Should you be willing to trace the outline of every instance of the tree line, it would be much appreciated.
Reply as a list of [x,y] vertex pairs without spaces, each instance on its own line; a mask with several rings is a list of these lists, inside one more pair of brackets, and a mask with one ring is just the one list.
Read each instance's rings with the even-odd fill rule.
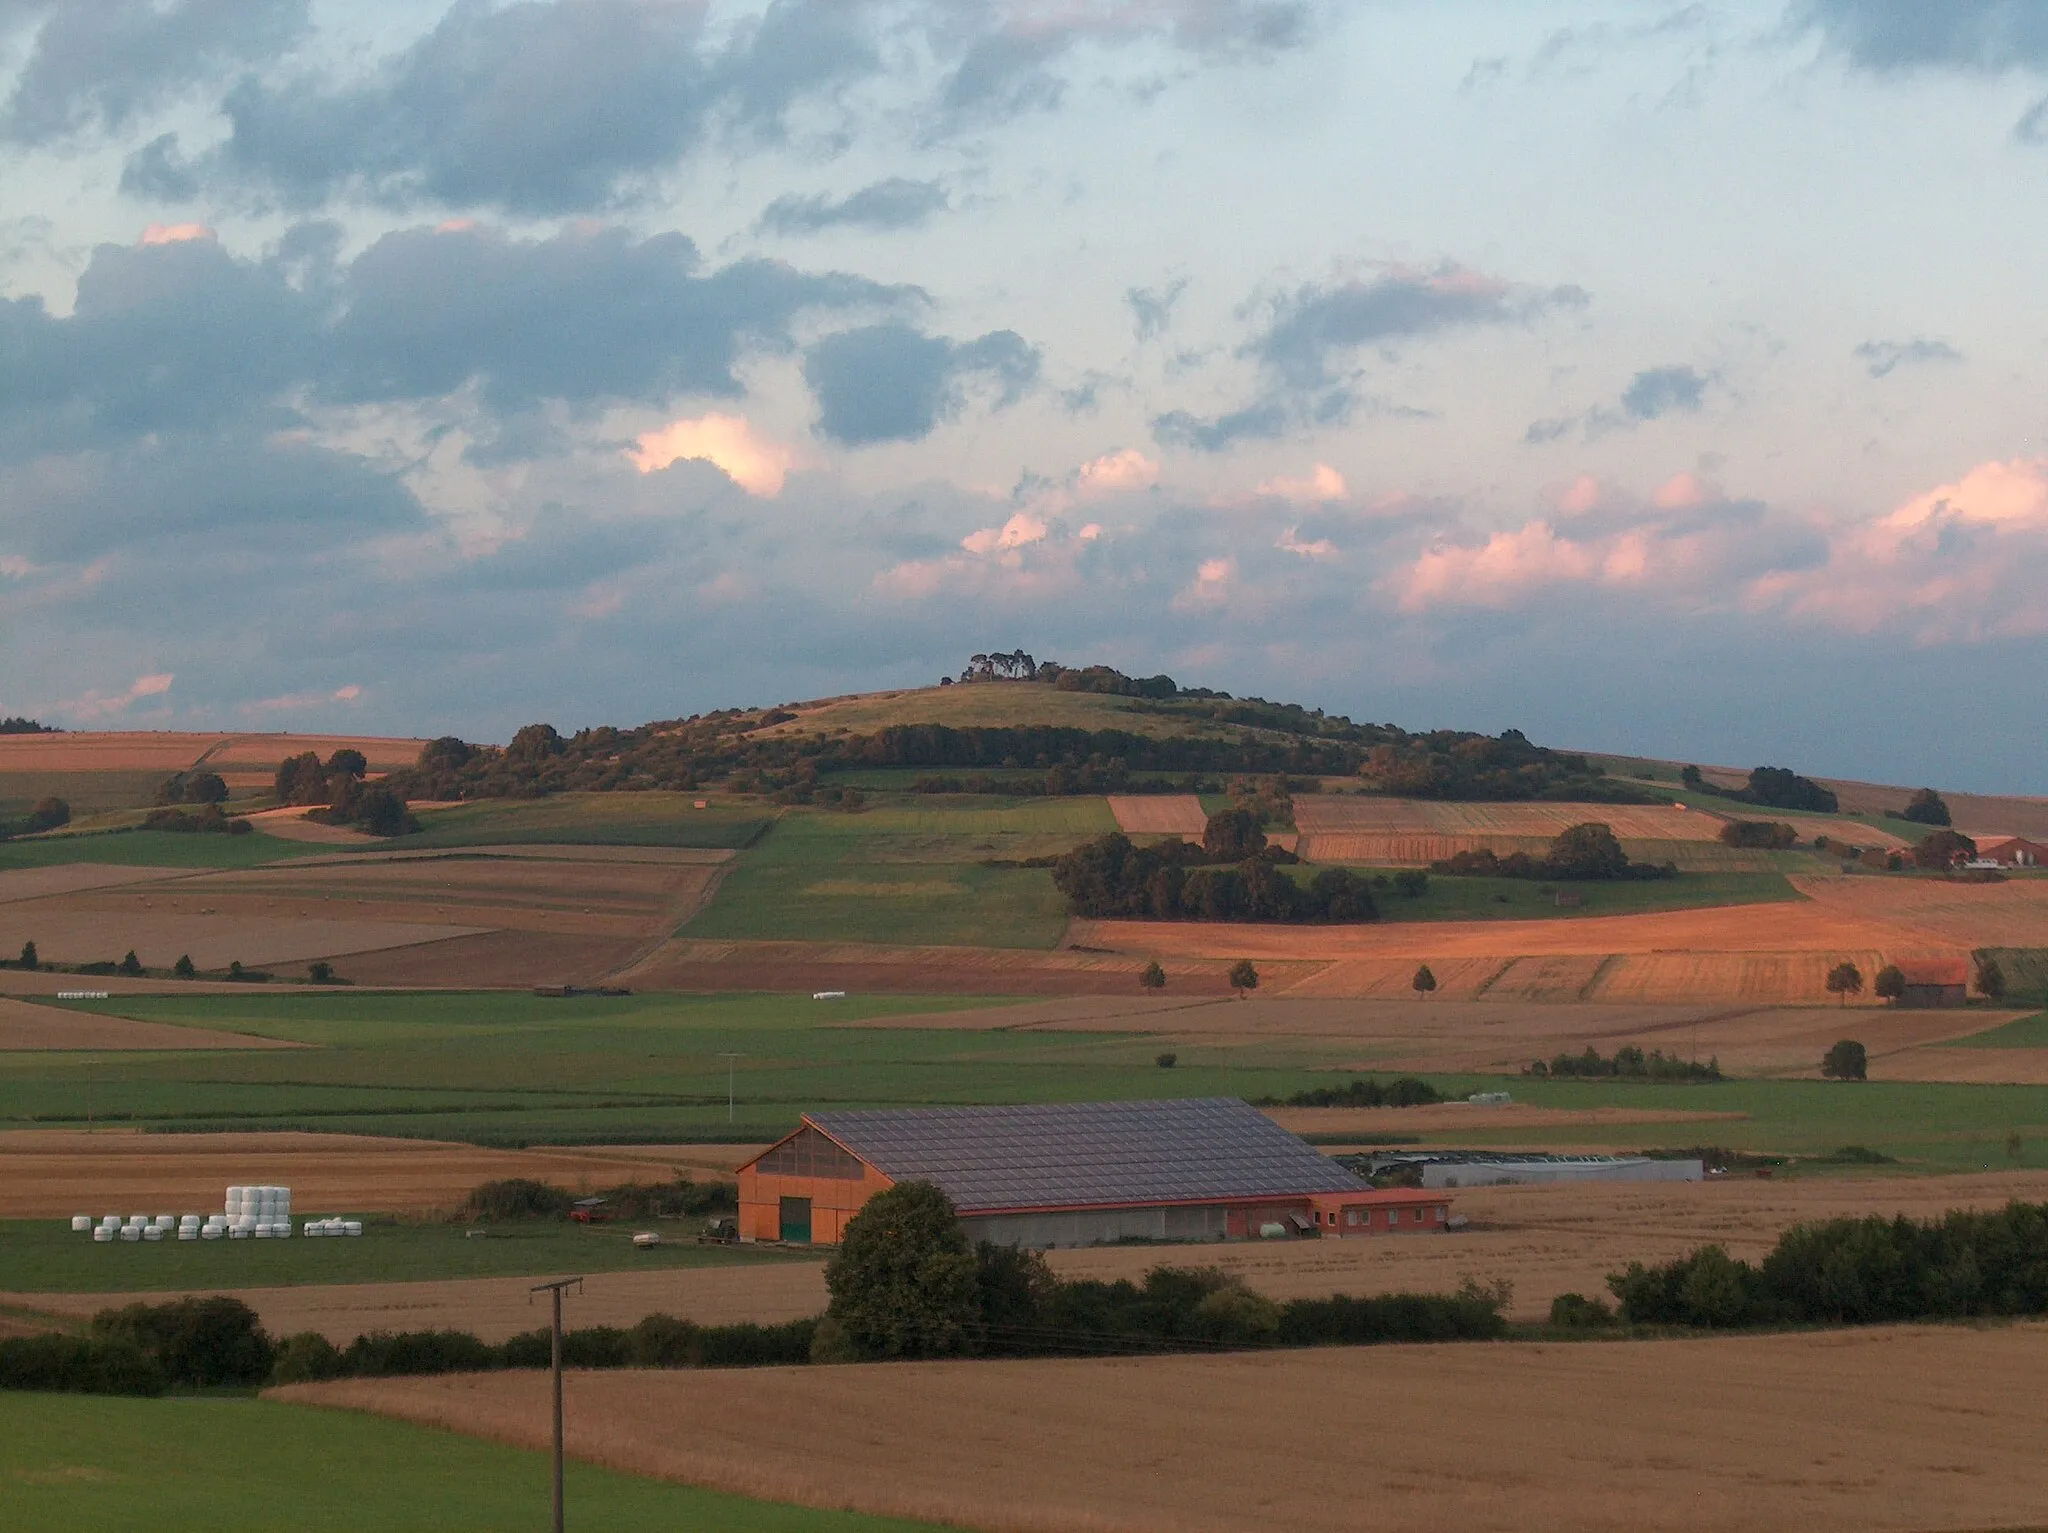
[[357,749],[346,747],[335,750],[323,764],[316,752],[304,751],[281,762],[274,775],[273,793],[280,804],[312,807],[307,817],[330,825],[356,827],[374,836],[391,837],[419,832],[420,825],[409,809],[407,798],[391,780],[368,782],[366,757]]
[[1691,793],[1719,796],[1739,802],[1784,810],[1835,814],[1838,810],[1838,798],[1832,791],[1790,769],[1761,765],[1752,770],[1744,787],[1736,790],[1723,789],[1707,781],[1697,766],[1689,765],[1681,770],[1681,783]]
[[1366,922],[1377,919],[1378,911],[1369,880],[1342,868],[1323,869],[1304,885],[1279,870],[1280,863],[1297,861],[1293,854],[1267,846],[1255,812],[1234,808],[1211,816],[1200,847],[1174,838],[1152,846],[1139,846],[1117,831],[1087,842],[1054,860],[1051,875],[1073,914],[1084,917],[1298,923]]
[[1660,865],[1632,862],[1607,823],[1587,822],[1567,828],[1554,838],[1548,852],[1540,858],[1519,851],[1500,856],[1488,848],[1465,850],[1431,864],[1431,871],[1444,875],[1490,877],[1552,881],[1637,881],[1675,877],[1678,870],[1673,862]]

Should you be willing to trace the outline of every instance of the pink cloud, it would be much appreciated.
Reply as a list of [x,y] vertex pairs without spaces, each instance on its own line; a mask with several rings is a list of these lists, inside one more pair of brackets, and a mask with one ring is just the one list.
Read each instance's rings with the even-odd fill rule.
[[1530,522],[1519,531],[1497,533],[1480,547],[1437,547],[1424,552],[1400,583],[1400,606],[1409,611],[1442,604],[1505,606],[1530,587],[1592,578],[1600,566],[1597,558],[1584,546],[1558,537],[1546,521]]
[[1159,472],[1159,463],[1136,449],[1125,449],[1097,458],[1081,466],[1077,473],[1077,493],[1083,497],[1145,489],[1157,483]]
[[768,499],[781,494],[788,472],[799,464],[796,450],[762,435],[743,417],[715,413],[695,418],[683,418],[639,436],[628,456],[642,475],[658,472],[683,459],[711,462],[748,493]]
[[286,712],[300,712],[325,707],[334,703],[352,703],[361,697],[364,689],[358,684],[351,683],[327,692],[308,690],[258,700],[240,705],[239,711],[246,715],[256,715]]
[[1334,556],[1337,551],[1335,546],[1329,539],[1318,539],[1311,541],[1302,541],[1298,535],[1298,529],[1289,528],[1275,544],[1278,549],[1312,559],[1321,559]]
[[983,555],[1018,549],[1030,544],[1042,542],[1049,536],[1050,528],[1047,522],[1024,510],[1011,515],[1001,528],[985,528],[977,530],[961,540],[960,547],[972,554]]
[[141,236],[140,243],[144,246],[154,246],[196,241],[212,242],[216,239],[215,230],[202,224],[190,222],[173,224],[150,223]]
[[1204,560],[1198,567],[1193,581],[1174,597],[1172,604],[1176,610],[1188,611],[1218,606],[1227,600],[1237,576],[1237,566],[1234,558],[1221,557]]
[[1257,486],[1257,493],[1291,501],[1300,504],[1314,504],[1342,500],[1348,496],[1348,487],[1342,474],[1328,464],[1317,461],[1309,475],[1299,478],[1281,476],[1268,479]]

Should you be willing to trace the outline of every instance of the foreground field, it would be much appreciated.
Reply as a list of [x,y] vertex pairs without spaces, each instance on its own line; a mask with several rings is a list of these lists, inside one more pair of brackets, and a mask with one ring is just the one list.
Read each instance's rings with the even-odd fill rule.
[[[2048,1411],[2033,1383],[2048,1360],[2048,1327],[1986,1329],[1889,1328],[1850,1333],[1600,1345],[1485,1344],[1109,1361],[881,1365],[690,1374],[578,1374],[570,1384],[569,1450],[588,1462],[813,1503],[944,1518],[1004,1532],[1385,1528],[1403,1533],[1572,1532],[1959,1529],[2038,1522],[2048,1479],[2038,1448]],[[547,1440],[547,1380],[532,1374],[347,1382],[276,1391],[284,1399],[351,1406],[530,1446]]]
[[[521,1533],[546,1524],[551,1473],[548,1455],[367,1416],[247,1399],[139,1400],[0,1394],[0,1497],[9,1533],[206,1533],[241,1527],[287,1528],[300,1533]],[[574,1525],[631,1533],[714,1527],[734,1533],[913,1533],[930,1525],[761,1502],[573,1463],[568,1469],[565,1501]]]

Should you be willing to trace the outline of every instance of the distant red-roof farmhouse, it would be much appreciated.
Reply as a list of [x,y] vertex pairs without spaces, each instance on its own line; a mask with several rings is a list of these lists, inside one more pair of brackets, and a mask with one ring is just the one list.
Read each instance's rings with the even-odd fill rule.
[[1974,838],[1977,848],[1975,861],[1995,863],[2001,866],[2027,868],[2048,867],[2048,845],[2017,835],[1987,835]]

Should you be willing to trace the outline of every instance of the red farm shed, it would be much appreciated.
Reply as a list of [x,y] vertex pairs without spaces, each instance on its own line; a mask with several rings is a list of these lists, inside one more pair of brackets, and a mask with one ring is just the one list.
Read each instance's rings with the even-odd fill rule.
[[847,1222],[874,1193],[904,1181],[931,1181],[949,1194],[971,1238],[1036,1249],[1093,1245],[1136,1239],[1175,1241],[1432,1233],[1447,1229],[1449,1196],[1433,1189],[1377,1190],[1239,1099],[1188,1100],[806,1113],[799,1129],[738,1169],[742,1240],[837,1244]]

